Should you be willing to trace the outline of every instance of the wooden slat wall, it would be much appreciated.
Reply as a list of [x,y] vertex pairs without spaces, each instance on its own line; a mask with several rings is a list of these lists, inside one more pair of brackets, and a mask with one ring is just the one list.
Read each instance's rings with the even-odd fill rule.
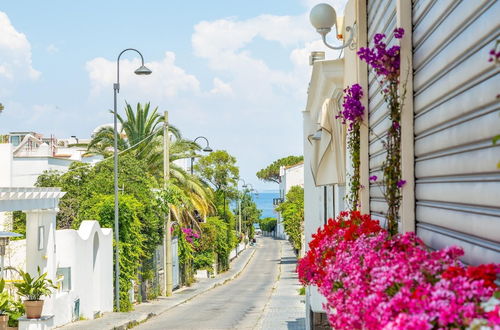
[[440,248],[451,245],[461,245],[466,251],[465,262],[473,264],[493,262],[500,262],[500,172],[495,165],[500,159],[500,146],[493,146],[490,139],[500,132],[500,106],[496,96],[499,92],[500,81],[499,68],[488,62],[488,55],[500,33],[500,2],[495,0],[470,1],[466,0],[421,0],[413,2],[413,36],[415,160],[417,233],[432,248]]
[[[368,79],[369,83],[368,92],[368,96],[369,124],[370,128],[369,139],[369,166],[370,176],[375,175],[379,178],[378,182],[370,183],[370,211],[373,217],[379,219],[384,223],[387,207],[382,192],[383,188],[380,184],[382,177],[381,167],[386,155],[382,142],[385,138],[387,130],[390,125],[387,106],[384,102],[381,94],[379,85],[373,73],[369,72]],[[391,46],[395,41],[392,37],[392,32],[396,26],[396,0],[368,0],[367,4],[368,12],[368,39],[371,48],[373,45],[373,38],[376,33],[383,33],[388,36],[387,43]]]

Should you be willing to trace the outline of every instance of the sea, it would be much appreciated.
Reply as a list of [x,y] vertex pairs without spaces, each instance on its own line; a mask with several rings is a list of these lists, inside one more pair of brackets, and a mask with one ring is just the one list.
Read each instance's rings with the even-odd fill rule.
[[259,192],[252,193],[252,197],[256,204],[258,209],[262,210],[261,218],[271,217],[276,218],[277,214],[274,209],[273,199],[279,197],[279,191],[271,190],[267,190]]

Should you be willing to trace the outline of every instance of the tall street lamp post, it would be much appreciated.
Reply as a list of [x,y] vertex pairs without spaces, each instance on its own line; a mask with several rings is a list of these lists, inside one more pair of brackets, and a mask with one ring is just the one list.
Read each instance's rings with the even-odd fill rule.
[[115,293],[116,307],[117,311],[120,311],[119,282],[119,277],[120,273],[119,266],[119,218],[118,195],[118,141],[117,118],[117,95],[119,92],[120,87],[119,80],[119,61],[122,54],[128,51],[134,51],[140,55],[141,59],[141,66],[133,72],[138,75],[148,75],[152,73],[151,70],[144,66],[144,59],[142,54],[138,50],[131,48],[127,48],[120,53],[117,58],[117,82],[113,85],[114,91],[114,109],[113,113],[114,117],[114,186],[114,220],[115,242]]
[[[206,147],[202,149],[205,152],[209,153],[213,151],[209,144],[209,142],[207,138],[203,136],[198,136],[200,137],[195,138],[193,142],[196,143],[197,140],[200,139],[204,139],[206,142]],[[194,157],[191,157],[191,163],[190,170],[192,176],[194,172],[193,169]]]
[[[241,227],[242,223],[241,204],[241,195],[239,189],[239,188],[237,189],[238,199],[238,237],[241,237]],[[246,188],[246,184],[244,180],[240,178],[239,180],[238,178],[238,184],[241,182],[239,181],[243,182],[242,188]],[[238,257],[238,249],[239,243],[236,248],[236,254]]]

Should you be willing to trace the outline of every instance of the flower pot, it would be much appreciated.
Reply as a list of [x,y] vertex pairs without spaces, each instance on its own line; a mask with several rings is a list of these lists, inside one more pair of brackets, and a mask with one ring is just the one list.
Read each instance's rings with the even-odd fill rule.
[[23,302],[25,307],[26,313],[26,317],[29,319],[36,319],[41,317],[43,306],[44,301],[42,300],[30,301],[31,300],[26,300]]
[[0,315],[0,330],[5,330],[7,329],[7,325],[9,317],[8,315]]

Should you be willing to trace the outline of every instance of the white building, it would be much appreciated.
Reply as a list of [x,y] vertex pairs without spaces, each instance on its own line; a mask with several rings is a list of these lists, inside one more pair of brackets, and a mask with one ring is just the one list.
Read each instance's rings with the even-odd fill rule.
[[[55,282],[59,283],[59,287],[53,295],[45,299],[43,314],[50,316],[46,321],[48,326],[59,326],[83,317],[91,319],[103,312],[113,311],[113,258],[112,229],[100,227],[97,221],[83,221],[78,230],[56,230],[56,218],[59,200],[65,193],[58,188],[13,187],[13,182],[25,182],[15,176],[20,173],[15,160],[12,143],[0,144],[0,163],[2,170],[0,174],[0,227],[11,232],[10,224],[11,212],[20,210],[26,213],[26,239],[11,242],[6,251],[5,265],[24,270],[36,276],[38,267]],[[18,274],[10,271],[5,278],[16,279]],[[35,150],[44,149],[44,141]],[[35,172],[31,172],[36,181]]]
[[[297,186],[304,187],[304,162],[299,163],[291,166],[280,166],[280,182],[279,186],[280,196],[280,202],[286,200],[286,195],[293,186]],[[276,230],[275,234],[277,238],[287,239],[288,237],[284,230],[284,226],[282,216],[278,211]]]
[[33,132],[12,132],[4,136],[3,141],[0,141],[0,148],[6,149],[10,149],[10,157],[5,152],[1,152],[0,163],[5,164],[9,163],[9,157],[12,164],[12,178],[11,185],[15,187],[33,187],[39,175],[48,170],[54,170],[64,172],[68,169],[72,162],[77,161],[88,163],[94,163],[102,160],[102,156],[98,155],[86,155],[86,147],[78,145],[86,145],[90,140],[73,137],[66,139],[56,139],[55,137],[45,138],[41,135]]
[[[471,264],[500,263],[500,171],[495,167],[500,158],[500,144],[492,145],[491,138],[499,133],[500,121],[497,91],[500,82],[499,67],[488,61],[489,51],[495,48],[499,33],[495,18],[500,11],[500,1],[445,1],[349,0],[344,11],[344,26],[356,26],[355,49],[345,48],[341,59],[323,59],[315,53],[304,118],[305,208],[305,230],[306,242],[310,241],[312,235],[326,220],[345,208],[343,200],[349,163],[345,145],[345,132],[334,117],[341,107],[344,87],[357,83],[363,87],[364,95],[363,102],[366,114],[361,129],[361,184],[364,188],[360,190],[361,211],[384,222],[387,206],[382,194],[382,182],[369,182],[369,176],[382,177],[381,168],[385,153],[381,139],[390,125],[387,107],[380,94],[380,88],[374,76],[357,56],[355,51],[371,43],[376,32],[391,36],[395,27],[403,27],[406,31],[401,43],[401,73],[410,72],[402,118],[402,175],[406,182],[403,188],[400,231],[415,231],[433,250],[452,245],[460,245],[465,251],[464,262]],[[307,328],[323,329],[327,323],[322,307],[322,297],[312,288],[308,288],[306,301]],[[396,40],[389,37],[388,41],[391,46]]]

